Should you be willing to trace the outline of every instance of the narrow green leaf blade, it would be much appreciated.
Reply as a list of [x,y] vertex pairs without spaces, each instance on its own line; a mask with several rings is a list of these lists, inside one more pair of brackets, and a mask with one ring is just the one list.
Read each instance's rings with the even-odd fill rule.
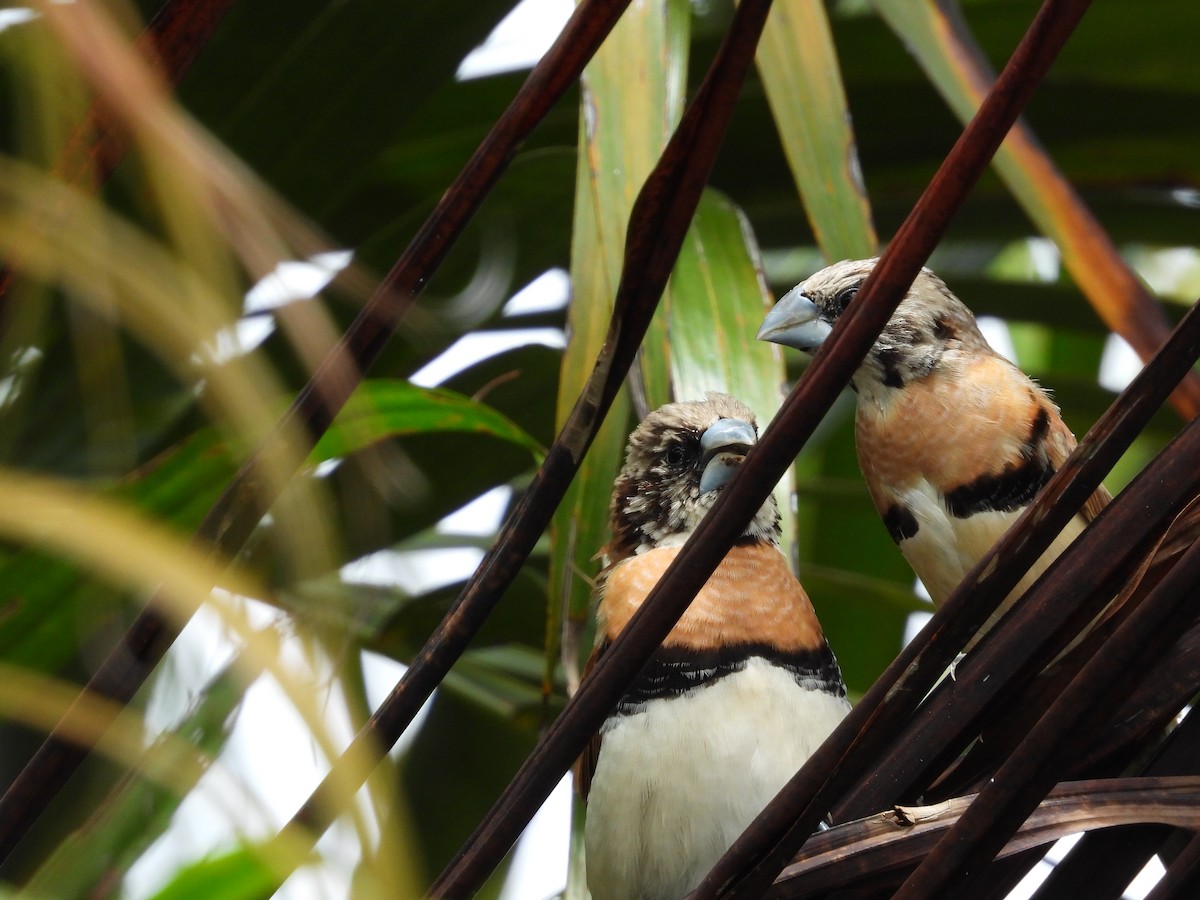
[[757,62],[766,94],[792,174],[820,247],[830,260],[874,256],[878,245],[863,181],[840,68],[822,0],[777,0],[770,13],[758,51]]
[[[755,413],[761,428],[771,421],[782,402],[786,374],[781,348],[755,339],[758,328],[771,303],[753,235],[744,216],[726,197],[712,190],[705,193],[671,279],[671,289],[658,314],[666,337],[652,356],[668,362],[673,396],[679,399],[699,399],[712,390],[728,393],[745,402]],[[790,510],[793,483],[790,473],[775,490],[781,510]],[[785,546],[791,546],[794,538],[793,516],[784,515]]]
[[[572,300],[568,313],[570,340],[564,354],[560,379],[557,420],[561,426],[581,391],[604,340],[621,271],[627,221],[635,196],[652,168],[680,114],[686,71],[689,10],[686,0],[656,0],[630,7],[584,73],[572,256]],[[569,683],[577,671],[586,649],[592,581],[599,568],[595,558],[607,538],[608,503],[627,434],[631,403],[624,391],[617,398],[553,521],[547,635],[549,668],[557,662],[560,634],[568,635],[564,656]],[[668,373],[655,374],[658,385],[666,385]],[[567,624],[564,630],[559,610],[565,610]],[[647,393],[663,393],[664,387]]]
[[311,460],[318,461],[345,456],[388,437],[436,432],[458,432],[485,433],[525,448],[539,458],[544,449],[522,429],[506,417],[485,404],[446,389],[422,388],[404,380],[365,380],[312,451]]

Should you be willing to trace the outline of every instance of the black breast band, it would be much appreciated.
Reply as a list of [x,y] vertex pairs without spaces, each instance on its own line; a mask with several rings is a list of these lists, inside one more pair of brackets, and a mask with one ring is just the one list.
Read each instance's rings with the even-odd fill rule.
[[826,643],[820,649],[786,652],[765,644],[739,644],[706,651],[676,646],[660,648],[646,665],[618,704],[614,714],[625,715],[639,713],[650,700],[677,698],[712,685],[724,677],[743,670],[751,658],[760,658],[788,672],[802,686],[844,698],[846,692],[837,661]]

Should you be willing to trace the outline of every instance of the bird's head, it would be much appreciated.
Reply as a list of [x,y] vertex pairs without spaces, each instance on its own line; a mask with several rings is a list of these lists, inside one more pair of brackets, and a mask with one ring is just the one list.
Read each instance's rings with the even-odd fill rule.
[[[936,371],[948,352],[988,346],[971,312],[931,270],[923,267],[850,383],[859,392],[901,388]],[[846,260],[820,270],[786,294],[766,316],[757,338],[811,352],[820,347],[839,317],[849,306],[878,259]]]
[[[758,438],[753,413],[743,403],[725,394],[709,393],[704,401],[670,403],[651,413],[630,436],[624,466],[615,483],[610,513],[613,537],[606,554],[611,562],[651,549],[682,544],[700,521]],[[778,541],[779,515],[774,498],[770,496],[746,528],[745,539]]]

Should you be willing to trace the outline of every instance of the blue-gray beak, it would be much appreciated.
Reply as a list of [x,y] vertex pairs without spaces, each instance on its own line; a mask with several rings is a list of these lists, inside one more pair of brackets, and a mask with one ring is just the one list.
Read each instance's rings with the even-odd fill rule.
[[758,339],[773,342],[811,353],[820,347],[831,331],[831,325],[821,318],[819,309],[797,286],[784,295],[765,318],[757,336]]
[[700,438],[703,469],[699,490],[703,493],[714,490],[726,484],[735,472],[749,450],[758,440],[753,426],[741,420],[722,418],[707,429]]

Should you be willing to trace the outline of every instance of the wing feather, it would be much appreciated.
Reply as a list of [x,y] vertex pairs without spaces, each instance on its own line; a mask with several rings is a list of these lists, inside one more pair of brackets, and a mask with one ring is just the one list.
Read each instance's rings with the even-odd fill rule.
[[[1048,461],[1055,472],[1059,470],[1078,443],[1075,437],[1055,409],[1051,405],[1049,420],[1049,425],[1044,445]],[[1084,504],[1081,513],[1085,521],[1090,523],[1112,500],[1112,494],[1101,484]]]
[[[592,777],[595,770],[601,747],[601,736],[598,731],[590,740],[583,752],[577,759],[573,767],[574,780],[576,789],[581,799],[586,803],[590,789]],[[585,680],[602,654],[608,648],[609,642],[606,638],[593,650],[584,667],[583,678]]]

